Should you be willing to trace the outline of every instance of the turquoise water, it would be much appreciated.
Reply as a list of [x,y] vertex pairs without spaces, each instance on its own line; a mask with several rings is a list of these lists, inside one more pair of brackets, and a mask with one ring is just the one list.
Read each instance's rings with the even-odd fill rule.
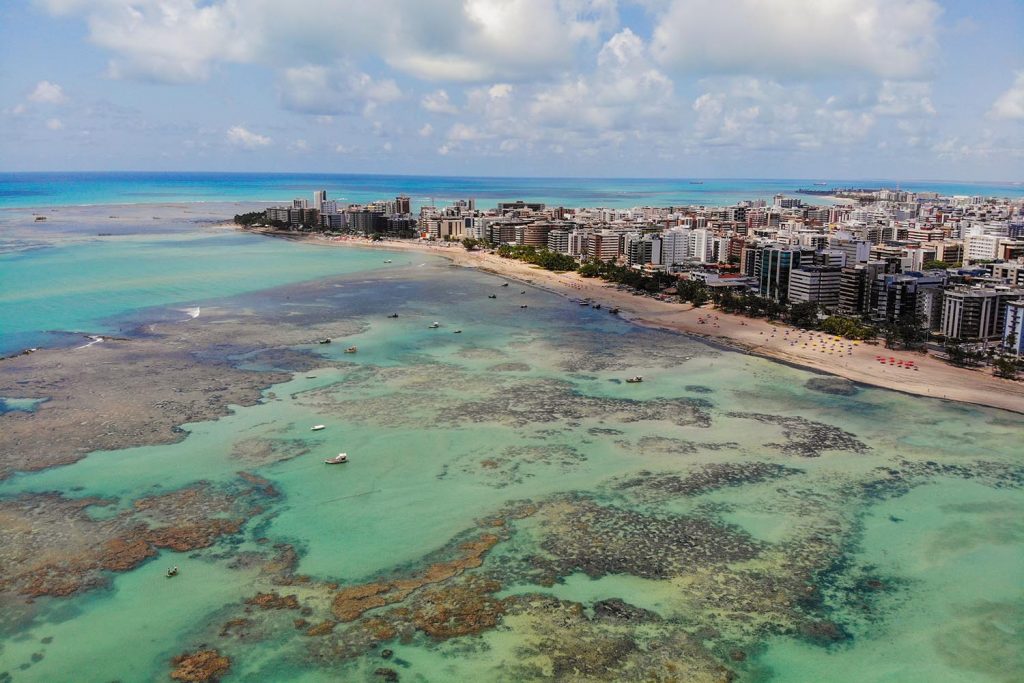
[[[5,593],[0,624],[0,669],[14,680],[167,680],[172,656],[211,647],[232,660],[227,681],[373,680],[380,667],[397,670],[402,680],[457,681],[585,678],[720,680],[723,665],[744,681],[1012,681],[1024,677],[1024,612],[1019,588],[1024,584],[1024,470],[1020,416],[865,388],[850,396],[820,394],[804,386],[811,373],[630,324],[538,290],[500,287],[500,279],[424,257],[383,265],[380,252],[320,248],[199,229],[181,234],[80,242],[18,254],[6,263],[43,280],[67,271],[65,284],[28,292],[18,279],[3,290],[21,314],[5,319],[27,335],[71,325],[127,327],[201,304],[203,313],[180,327],[229,324],[240,310],[256,310],[276,326],[306,326],[318,316],[359,331],[328,346],[303,347],[320,360],[263,392],[262,401],[217,420],[187,424],[179,443],[93,452],[77,463],[0,480],[5,529],[31,535],[15,501],[59,491],[71,500],[95,497],[113,502],[86,508],[96,524],[140,509],[140,501],[197,486],[241,500],[240,469],[267,479],[279,492],[246,512],[245,526],[202,550],[167,551],[127,572],[104,572],[109,584],[31,603]],[[294,623],[332,621],[331,602],[340,587],[418,576],[461,553],[460,544],[490,532],[500,537],[478,566],[413,590],[407,597],[312,637]],[[465,603],[465,592],[504,611],[497,623],[446,636],[444,628],[476,622],[482,607]],[[299,609],[261,610],[243,602],[261,591],[296,595]],[[286,543],[298,554],[293,577],[270,571],[265,557]],[[334,278],[316,290],[287,287],[254,295],[257,289],[325,276]],[[631,604],[634,617],[607,616],[609,599]],[[364,642],[373,616],[395,631]],[[344,450],[352,460],[343,467],[326,467],[321,460]],[[81,301],[63,295],[80,287],[97,290]],[[308,313],[289,323],[299,294]],[[427,618],[443,607],[453,614],[440,624]],[[96,530],[67,516],[86,538]],[[478,595],[471,578],[494,582]],[[170,564],[182,569],[173,581],[162,576]],[[637,373],[646,378],[639,386],[621,381]]]
[[[342,258],[337,250],[299,244],[287,249],[265,238],[223,229],[196,231],[50,241],[45,248],[0,253],[0,355],[35,346],[47,345],[52,332],[123,334],[137,321],[127,320],[124,314],[156,306],[176,305],[177,311],[161,311],[161,318],[187,318],[197,313],[196,304],[212,297],[229,295],[326,276],[384,267],[380,252],[355,251]],[[121,316],[115,324],[110,317]]]
[[330,197],[357,203],[406,194],[418,205],[475,197],[480,207],[492,207],[499,201],[516,200],[539,201],[553,205],[621,207],[694,204],[725,205],[748,199],[769,199],[777,193],[789,193],[824,182],[833,187],[893,187],[955,195],[1024,197],[1024,185],[1019,182],[978,182],[883,179],[677,179],[497,178],[320,174],[225,173],[0,173],[0,207],[42,207],[93,204],[242,201],[287,201],[294,197],[310,197],[314,190],[327,189]]

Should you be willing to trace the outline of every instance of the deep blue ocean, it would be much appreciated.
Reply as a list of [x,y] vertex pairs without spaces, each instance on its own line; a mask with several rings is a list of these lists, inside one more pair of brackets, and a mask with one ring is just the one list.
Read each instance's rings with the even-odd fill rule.
[[807,179],[710,179],[509,178],[339,174],[114,172],[110,173],[0,173],[0,208],[111,204],[241,201],[285,201],[297,196],[310,197],[313,190],[326,189],[330,198],[353,202],[362,202],[404,194],[411,196],[415,206],[474,197],[481,208],[493,207],[498,201],[522,199],[556,205],[622,207],[689,204],[726,205],[747,199],[769,199],[776,193],[794,193],[798,188],[855,187],[898,187],[919,191],[934,191],[943,194],[1024,197],[1024,182],[905,181],[870,179],[855,180]]

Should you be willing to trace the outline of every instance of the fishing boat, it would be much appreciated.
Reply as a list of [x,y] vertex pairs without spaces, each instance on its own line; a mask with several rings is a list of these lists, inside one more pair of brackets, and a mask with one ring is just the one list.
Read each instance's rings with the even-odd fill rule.
[[330,344],[332,340],[329,338],[325,338],[318,340],[319,345],[320,344]]
[[524,304],[520,306],[521,309],[525,309],[529,307],[525,304]]
[[492,294],[487,297],[491,299],[495,299],[497,298],[495,294]]
[[321,424],[319,424],[312,427],[311,426],[311,431],[319,431],[325,429],[325,425]]
[[394,313],[390,315],[389,314],[388,318],[397,318],[399,317],[397,313]]
[[388,259],[384,260],[384,262],[385,264],[389,264],[393,262],[392,261],[391,259]]
[[166,577],[171,578],[176,577],[179,571],[177,566],[174,566],[166,571]]
[[343,464],[348,462],[347,453],[339,453],[338,455],[328,459],[324,460],[324,464]]
[[357,352],[358,350],[356,346],[351,346],[353,347],[348,347],[345,351],[345,353],[349,354],[353,354]]
[[508,287],[509,285],[508,283],[504,283],[500,286],[504,287]]
[[435,329],[440,327],[440,324],[436,321],[427,327],[429,327],[429,329]]
[[643,380],[642,376],[637,375],[637,376],[632,377],[625,380],[628,383],[641,383]]
[[453,334],[461,334],[462,332],[461,328],[453,331]]

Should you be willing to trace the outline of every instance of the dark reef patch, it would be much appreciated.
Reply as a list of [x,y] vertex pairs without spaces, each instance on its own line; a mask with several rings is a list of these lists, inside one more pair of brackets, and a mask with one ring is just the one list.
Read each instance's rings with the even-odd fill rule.
[[735,487],[775,480],[803,473],[801,470],[773,463],[755,462],[741,463],[713,463],[705,465],[684,476],[665,473],[658,474],[644,471],[615,485],[615,489],[628,491],[647,499],[659,499],[680,496],[694,496],[727,487]]
[[527,479],[545,472],[569,472],[584,462],[587,458],[576,449],[568,445],[508,446],[500,454],[483,459],[471,466],[464,467],[466,472],[485,475],[484,483],[495,488],[502,488],[512,484],[520,484]]
[[701,518],[675,515],[647,515],[631,510],[601,505],[591,500],[578,497],[553,503],[542,508],[538,518],[543,521],[544,536],[539,545],[546,552],[545,556],[533,559],[543,574],[535,578],[538,583],[549,583],[555,578],[581,571],[593,578],[614,574],[625,574],[652,579],[664,579],[678,575],[695,566],[726,563],[751,559],[759,554],[762,545],[738,528]]
[[728,412],[727,417],[755,420],[762,423],[781,426],[787,443],[779,444],[770,443],[765,445],[779,450],[788,455],[811,458],[821,456],[823,452],[831,450],[844,451],[860,454],[867,452],[871,448],[857,439],[855,435],[828,424],[816,422],[800,417],[791,417],[759,413],[737,412]]
[[852,396],[857,394],[860,390],[855,383],[840,377],[815,377],[806,381],[804,386],[809,390],[832,395],[847,396]]

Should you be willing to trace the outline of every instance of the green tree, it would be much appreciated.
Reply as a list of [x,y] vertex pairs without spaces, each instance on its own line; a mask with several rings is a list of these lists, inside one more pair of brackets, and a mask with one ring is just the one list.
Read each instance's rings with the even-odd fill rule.
[[1019,362],[1014,358],[1006,356],[999,356],[993,362],[994,374],[998,377],[1012,380],[1017,378],[1017,374],[1020,369]]
[[819,306],[816,302],[810,301],[793,304],[790,307],[788,315],[790,324],[800,328],[811,329],[817,327]]
[[947,262],[943,260],[930,260],[923,263],[923,270],[942,269],[947,269],[953,266]]
[[266,222],[266,212],[249,212],[247,213],[239,214],[234,216],[234,223],[245,226],[250,226],[252,225]]

